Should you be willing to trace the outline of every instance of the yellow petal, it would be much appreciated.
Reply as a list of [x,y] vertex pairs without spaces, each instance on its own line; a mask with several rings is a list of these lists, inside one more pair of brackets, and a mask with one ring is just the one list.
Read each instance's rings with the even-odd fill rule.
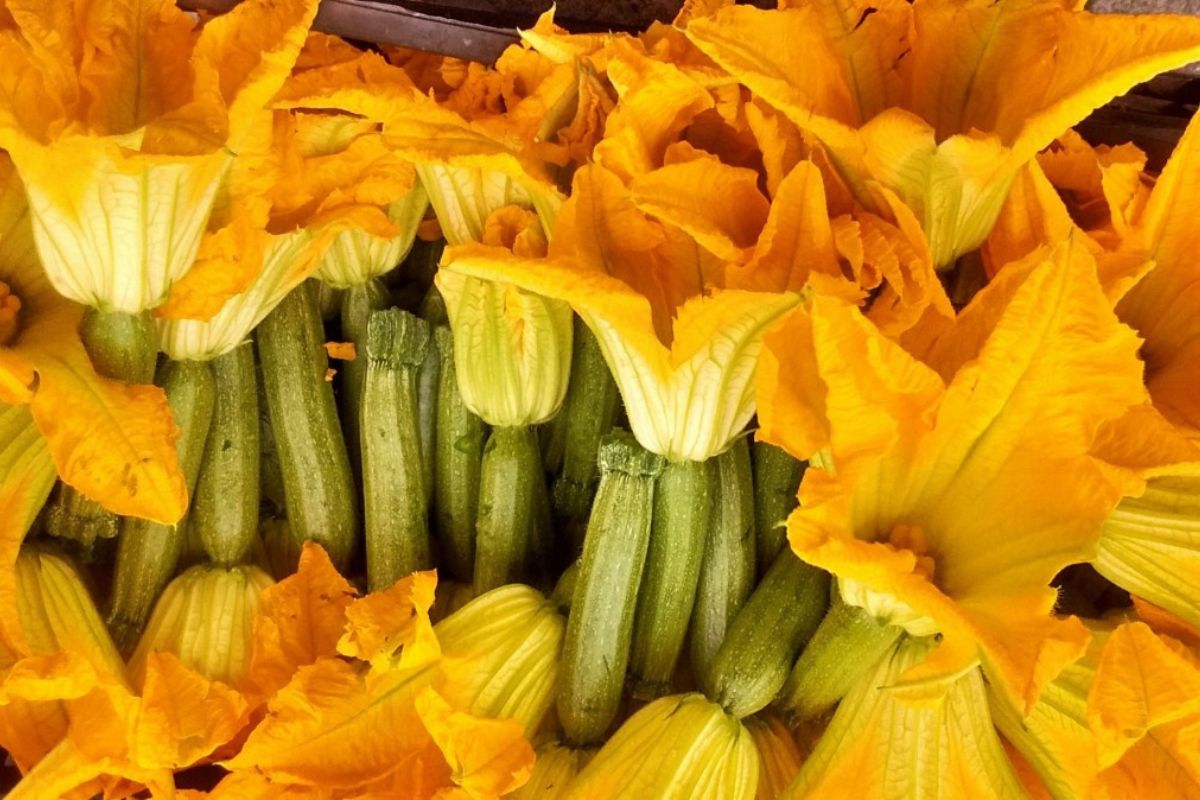
[[994,227],[981,249],[985,266],[992,277],[1006,264],[1022,259],[1039,246],[1052,245],[1072,235],[1076,228],[1066,207],[1037,162],[1032,161],[1019,171]]
[[[821,173],[813,163],[805,161],[796,164],[779,183],[765,221],[757,235],[753,255],[744,266],[732,267],[726,271],[726,283],[731,288],[798,292],[804,289],[812,271],[827,276],[835,284],[843,281],[828,212]],[[844,288],[848,299],[857,299],[857,293],[847,284]]]
[[338,653],[377,664],[389,664],[400,650],[399,669],[410,669],[423,666],[440,656],[440,649],[429,618],[429,610],[432,605],[437,581],[435,572],[418,572],[402,579],[386,590],[373,593],[353,601],[346,609],[346,631],[337,644]]
[[159,318],[157,324],[160,347],[170,358],[177,360],[210,360],[231,351],[247,340],[254,328],[294,289],[316,271],[326,248],[337,234],[335,229],[327,228],[314,230],[303,229],[280,235],[263,234],[261,269],[254,281],[246,290],[229,298],[214,315],[205,320]]
[[171,156],[137,153],[114,141],[73,135],[45,145],[31,142],[8,146],[27,188],[35,235],[41,260],[56,290],[78,303],[135,314],[163,303],[172,285],[193,263],[219,185],[228,169],[232,156],[224,150],[193,156]]
[[250,677],[264,695],[269,696],[289,681],[298,668],[335,655],[346,621],[345,613],[354,595],[353,588],[334,568],[325,551],[315,543],[305,543],[296,572],[263,592],[254,625]]
[[402,670],[384,671],[376,675],[363,675],[358,666],[340,658],[323,658],[301,669],[269,702],[266,716],[250,735],[238,754],[222,764],[230,770],[255,769],[273,780],[331,787],[357,786],[384,778],[429,747],[429,737],[414,707],[416,695],[427,685],[428,670],[414,672]]
[[206,22],[198,39],[192,59],[197,68],[197,94],[217,93],[225,103],[228,122],[228,145],[235,153],[242,150],[273,96],[281,89],[300,53],[318,6],[316,0],[250,0],[239,4],[230,11]]
[[520,724],[512,720],[489,719],[456,710],[434,690],[427,689],[416,697],[415,706],[421,721],[450,766],[452,779],[470,798],[489,798],[502,796],[522,786],[533,772],[534,751],[523,735]]
[[1026,796],[997,736],[988,713],[984,680],[978,668],[969,671],[949,685],[943,700],[933,705],[910,705],[897,698],[891,688],[899,678],[923,660],[932,646],[930,642],[906,637],[881,662],[877,669],[862,680],[841,702],[828,728],[782,798],[857,796],[885,798],[928,797],[1019,798]]
[[624,722],[570,785],[566,798],[577,800],[626,797],[685,797],[707,800],[752,800],[757,782],[758,760],[751,737],[742,724],[700,694],[692,693],[661,698],[644,707]]
[[210,754],[219,746],[231,740],[247,721],[249,708],[242,696],[224,684],[209,680],[192,671],[171,653],[152,653],[147,657],[142,692],[142,708],[137,720],[135,737],[131,745],[131,760],[144,768],[173,768],[189,765]]
[[1106,766],[1116,763],[1128,749],[1153,728],[1200,715],[1200,658],[1172,639],[1159,637],[1144,623],[1136,622],[1118,627],[1108,638],[1100,655],[1095,678],[1088,696],[1088,720],[1098,739],[1101,763]]
[[[1028,715],[1022,715],[993,687],[987,687],[992,717],[1001,733],[1024,757],[1052,798],[1093,797],[1099,766],[1096,740],[1088,726],[1087,711],[1088,694],[1095,672],[1095,664],[1090,652],[1088,656],[1065,668],[1056,679],[1047,684],[1039,700]],[[1099,646],[1093,645],[1092,650],[1098,653]]]
[[388,205],[388,219],[401,231],[391,238],[382,238],[362,230],[346,230],[337,235],[326,250],[316,274],[318,278],[335,287],[342,288],[364,283],[367,279],[381,275],[401,263],[410,250],[428,206],[428,197],[423,187],[418,184],[400,198]]
[[594,156],[594,160],[626,181],[662,165],[666,148],[699,113],[713,106],[713,100],[706,88],[674,65],[648,56],[629,40],[616,38],[608,49],[607,76],[621,98],[607,122],[604,140],[598,144]]
[[27,407],[0,405],[0,458],[0,610],[0,644],[10,651],[23,652],[24,634],[14,613],[17,607],[14,568],[22,541],[53,485],[54,477],[53,465],[45,443],[35,426]]
[[1193,478],[1165,478],[1150,481],[1143,496],[1124,499],[1105,521],[1094,563],[1101,573],[1122,587],[1194,624],[1200,623],[1200,605],[1195,598],[1194,587],[1200,575],[1200,508],[1196,501],[1197,480]]
[[1156,406],[1172,421],[1193,432],[1200,431],[1200,407],[1193,377],[1200,366],[1200,329],[1197,312],[1200,307],[1200,281],[1195,253],[1200,240],[1191,221],[1200,205],[1200,182],[1197,178],[1197,156],[1200,152],[1200,123],[1192,121],[1156,185],[1135,233],[1135,243],[1147,249],[1156,266],[1118,303],[1118,314],[1145,339],[1142,352],[1146,361],[1147,383]]
[[536,590],[523,585],[509,585],[490,591],[470,602],[438,623],[434,629],[443,654],[442,677],[437,687],[439,694],[455,707],[486,717],[519,721],[527,737],[535,734],[554,700],[565,622],[555,606]]
[[726,261],[742,261],[756,241],[767,219],[769,204],[757,188],[757,174],[752,170],[724,165],[713,156],[664,166],[635,178],[631,184],[631,200],[640,210],[687,232],[701,246]]
[[252,649],[252,625],[263,590],[275,584],[271,577],[256,567],[245,565],[232,568],[198,564],[171,580],[156,601],[152,614],[129,660],[129,672],[134,683],[140,685],[149,681],[148,664],[155,653],[169,654],[204,678],[240,688],[244,685]]
[[[993,132],[1014,149],[1019,162],[1029,158],[1093,110],[1147,78],[1200,57],[1200,23],[1192,18],[1148,15],[1094,14],[1072,10],[1057,2],[1024,0],[996,5],[976,1],[951,6],[926,2],[915,7],[915,22],[921,38],[914,52],[912,109],[931,123],[940,139],[974,129]],[[1043,57],[1052,47],[1055,58]],[[1033,65],[1019,71],[1015,65]]]
[[[1049,581],[1067,564],[1088,558],[1097,541],[1099,523],[1123,493],[1138,485],[1137,477],[1114,472],[1090,453],[1098,427],[1142,402],[1136,339],[1115,320],[1096,280],[1093,261],[1068,243],[1039,260],[1012,292],[1011,280],[994,283],[961,318],[954,350],[930,359],[949,382],[943,394],[939,379],[848,309],[817,297],[813,305],[813,339],[819,373],[826,387],[825,408],[836,475],[810,470],[801,489],[802,506],[788,521],[792,546],[803,559],[900,601],[937,622],[944,639],[929,663],[910,677],[956,671],[979,654],[989,674],[1023,711],[1035,700],[1041,686],[1078,655],[1086,638],[1080,626],[1049,617],[1056,598]],[[879,542],[915,525],[923,541]],[[1005,291],[1011,292],[1008,302],[990,302]]]
[[775,800],[791,782],[799,771],[803,758],[790,731],[776,715],[770,714],[761,717],[757,716],[746,721],[745,725],[753,740],[759,757],[759,773],[758,786],[755,796],[756,800]]

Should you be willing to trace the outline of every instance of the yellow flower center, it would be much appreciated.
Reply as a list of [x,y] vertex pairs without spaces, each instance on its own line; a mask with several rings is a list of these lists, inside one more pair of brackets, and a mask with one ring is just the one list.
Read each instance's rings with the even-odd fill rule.
[[922,575],[932,583],[935,571],[935,561],[927,552],[927,541],[923,531],[919,526],[902,523],[895,526],[888,538],[887,543],[896,550],[909,550],[918,558],[914,571]]
[[20,299],[5,282],[0,281],[0,347],[9,344],[15,337],[19,329],[19,316],[22,305]]

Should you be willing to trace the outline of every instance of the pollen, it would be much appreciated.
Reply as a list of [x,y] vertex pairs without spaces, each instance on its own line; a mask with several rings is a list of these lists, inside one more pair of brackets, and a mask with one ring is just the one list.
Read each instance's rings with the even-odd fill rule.
[[20,299],[5,282],[0,281],[0,346],[9,344],[15,337],[19,328],[19,317],[22,305]]
[[907,550],[913,553],[917,558],[915,571],[931,581],[934,577],[935,567],[935,560],[927,551],[928,543],[923,530],[918,526],[902,522],[894,527],[888,539],[888,544],[897,550]]

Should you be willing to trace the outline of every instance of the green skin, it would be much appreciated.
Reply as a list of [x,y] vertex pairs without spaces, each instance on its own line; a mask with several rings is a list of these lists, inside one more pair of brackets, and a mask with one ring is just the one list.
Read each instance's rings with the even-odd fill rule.
[[561,410],[545,428],[544,460],[547,472],[557,475],[553,482],[551,496],[553,512],[557,518],[577,522],[585,522],[590,511],[598,477],[596,454],[601,438],[612,430],[619,403],[618,391],[595,337],[579,319],[575,317],[572,361],[569,386]]
[[712,459],[715,486],[712,527],[707,538],[696,599],[692,615],[689,644],[690,664],[694,674],[702,680],[708,673],[730,625],[754,588],[755,577],[754,493],[748,445],[745,437],[741,437],[725,452]]
[[[119,648],[128,653],[135,644],[159,594],[176,570],[183,544],[184,521],[177,525],[165,525],[131,517],[123,519],[118,546],[113,585],[106,621]],[[214,409],[216,391],[213,373],[208,363],[167,361],[160,371],[159,384],[163,387],[180,433],[175,446],[190,497],[195,486]]]
[[[342,292],[340,311],[341,335],[345,340],[354,344],[357,354],[361,355],[365,349],[368,319],[371,312],[386,308],[390,299],[387,290],[378,279],[372,279],[361,285],[348,288]],[[366,372],[366,359],[362,356],[339,364],[341,417],[350,462],[358,478],[361,462],[361,451],[359,425],[363,384]]]
[[509,583],[530,581],[534,563],[535,527],[546,524],[542,516],[548,508],[545,483],[535,431],[528,427],[494,427],[484,448],[481,466],[478,513],[476,520],[476,549],[473,584],[477,595]]
[[878,620],[864,610],[836,600],[798,659],[776,701],[778,707],[788,719],[798,722],[819,717],[831,709],[870,671],[901,636],[903,629]]
[[325,379],[328,363],[324,348],[324,332],[316,304],[315,287],[305,283],[289,294],[258,328],[257,341],[262,370],[262,383],[283,481],[290,531],[297,542],[313,541],[323,546],[338,570],[346,570],[354,551],[359,525],[358,503],[347,451],[338,418],[331,384]]
[[635,604],[649,546],[656,479],[662,468],[662,459],[639,448],[631,438],[623,435],[607,438],[599,450],[601,478],[575,580],[562,657],[562,676],[556,708],[568,742],[576,747],[591,746],[601,742],[618,714],[633,631]]
[[385,590],[407,574],[433,566],[418,424],[417,375],[429,345],[428,325],[422,320],[397,308],[371,313],[365,355],[367,367],[361,402],[364,512],[368,583],[370,591]]
[[630,662],[634,696],[640,699],[651,699],[670,692],[676,664],[681,653],[692,614],[713,507],[710,469],[707,462],[669,462],[658,479],[653,506],[653,518],[647,561],[638,594]]
[[228,566],[239,564],[244,560],[257,534],[260,500],[260,458],[258,390],[252,343],[247,342],[211,362],[216,384],[215,407],[189,515],[190,531],[200,542],[207,557],[215,563]]
[[778,556],[733,622],[715,658],[710,672],[702,682],[705,694],[739,719],[749,716],[770,704],[783,685],[800,651],[816,630],[828,607],[830,579],[828,574],[799,560],[790,550],[784,550]]
[[754,491],[754,509],[757,538],[758,571],[760,575],[764,574],[784,545],[786,538],[785,522],[788,516],[797,505],[797,493],[806,465],[782,449],[766,442],[755,442],[753,449]]
[[[80,329],[81,339],[98,374],[129,384],[149,384],[154,378],[158,351],[156,330],[149,312],[134,315],[121,312],[105,312],[90,308],[84,314]],[[99,504],[84,497],[70,486],[61,483],[59,490],[47,507],[44,527],[51,535],[76,542],[84,559],[90,559],[96,540],[116,537],[119,527],[118,518]]]
[[448,326],[442,325],[433,332],[443,365],[440,376],[435,431],[435,469],[434,518],[443,560],[452,575],[459,581],[472,582],[474,575],[475,545],[483,451],[487,428],[484,422],[466,407],[460,394],[453,359],[453,336]]

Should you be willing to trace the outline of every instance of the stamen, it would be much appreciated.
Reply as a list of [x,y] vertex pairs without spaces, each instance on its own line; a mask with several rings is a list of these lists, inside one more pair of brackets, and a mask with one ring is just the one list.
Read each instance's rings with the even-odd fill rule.
[[917,556],[916,571],[932,582],[936,565],[933,557],[926,553],[928,544],[925,534],[919,526],[906,523],[902,523],[895,526],[889,536],[888,543],[892,548],[907,550]]
[[14,339],[19,329],[19,315],[22,305],[20,299],[5,282],[0,281],[0,346],[7,345]]

